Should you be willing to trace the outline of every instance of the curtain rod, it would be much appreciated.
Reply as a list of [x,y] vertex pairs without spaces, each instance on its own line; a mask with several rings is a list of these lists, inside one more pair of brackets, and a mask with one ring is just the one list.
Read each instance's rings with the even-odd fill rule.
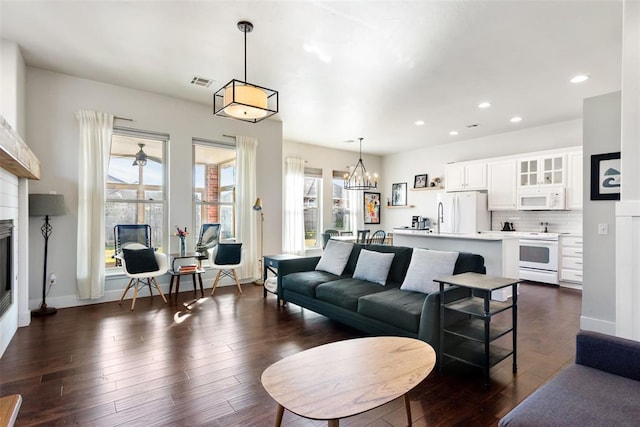
[[128,118],[116,116],[114,116],[114,119],[117,119],[127,121],[133,122],[135,120]]
[[232,138],[236,139],[237,137],[233,135],[230,135],[224,134],[221,136],[225,137]]

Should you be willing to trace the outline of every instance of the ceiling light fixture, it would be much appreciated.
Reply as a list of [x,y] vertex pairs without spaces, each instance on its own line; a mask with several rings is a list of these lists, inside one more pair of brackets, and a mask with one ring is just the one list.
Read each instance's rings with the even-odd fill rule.
[[491,103],[487,102],[480,102],[482,103],[478,104],[478,108],[485,109],[490,107],[491,105]]
[[517,116],[510,118],[510,122],[515,123],[522,121],[522,118],[518,116]]
[[137,144],[140,148],[140,150],[136,153],[135,158],[134,162],[133,160],[132,166],[145,166],[147,163],[148,155],[143,151],[143,147],[146,145],[142,143]]
[[421,126],[425,124],[426,123],[422,120],[418,120],[413,123],[417,126]]
[[214,115],[233,118],[253,123],[256,123],[278,113],[278,92],[270,89],[252,84],[247,82],[247,33],[253,32],[253,23],[246,21],[240,21],[237,25],[239,30],[244,33],[244,81],[233,79],[215,93],[213,97],[214,107]]
[[449,135],[453,136],[458,135],[459,132],[454,130],[455,131],[451,131],[450,130]]
[[580,83],[585,81],[589,79],[589,76],[587,75],[576,75],[569,81],[572,83]]
[[374,172],[373,179],[367,171],[362,160],[362,149],[361,151],[363,137],[359,137],[360,145],[360,153],[358,162],[350,174],[344,174],[344,189],[349,190],[368,190],[377,188],[378,175]]

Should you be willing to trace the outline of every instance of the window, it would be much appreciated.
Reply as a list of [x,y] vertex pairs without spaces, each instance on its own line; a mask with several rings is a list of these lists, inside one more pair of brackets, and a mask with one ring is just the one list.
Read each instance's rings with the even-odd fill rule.
[[114,266],[114,225],[119,224],[149,224],[151,228],[151,241],[153,246],[160,248],[166,244],[164,232],[167,228],[165,222],[165,195],[166,181],[165,152],[168,135],[118,128],[114,128],[111,144],[111,148],[106,183],[105,222],[105,263],[107,267]]
[[345,172],[333,171],[332,192],[332,221],[331,228],[342,232],[351,231],[351,214],[349,202],[348,190],[344,190],[344,180]]
[[193,147],[194,169],[193,173],[195,228],[198,233],[203,223],[221,223],[220,239],[227,239],[235,237],[235,204],[236,196],[235,189],[236,155],[235,146],[199,140],[194,140]]
[[321,235],[321,212],[320,208],[322,177],[322,170],[313,168],[305,168],[305,178],[303,202],[304,204],[304,221],[305,243],[305,248],[309,249],[321,247],[322,242]]

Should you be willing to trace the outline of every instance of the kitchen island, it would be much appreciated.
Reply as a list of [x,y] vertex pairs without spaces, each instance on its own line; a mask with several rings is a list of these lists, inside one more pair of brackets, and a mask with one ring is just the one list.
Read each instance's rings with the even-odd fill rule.
[[[448,251],[475,253],[484,256],[487,275],[519,279],[519,237],[497,233],[432,233],[427,230],[401,229],[393,229],[394,245]],[[492,292],[492,299],[503,301],[511,297],[511,287]]]

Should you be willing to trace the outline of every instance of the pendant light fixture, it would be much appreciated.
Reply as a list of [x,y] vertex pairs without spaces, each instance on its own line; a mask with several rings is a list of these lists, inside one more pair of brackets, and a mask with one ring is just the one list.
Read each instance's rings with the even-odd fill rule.
[[244,81],[233,79],[215,93],[213,97],[214,107],[214,115],[225,117],[233,118],[254,123],[256,123],[273,115],[278,113],[278,92],[270,89],[252,84],[247,82],[247,33],[253,32],[253,23],[246,21],[240,21],[237,25],[239,30],[244,33]]
[[143,146],[144,148],[145,144],[140,143],[137,145],[141,148],[140,149],[136,154],[132,166],[145,166],[147,163],[147,158],[148,158],[147,154],[143,151]]
[[350,174],[344,174],[344,188],[347,190],[368,190],[377,188],[378,175],[374,172],[373,177],[367,172],[362,159],[362,143],[363,137],[359,138],[360,146],[360,153],[358,162]]

